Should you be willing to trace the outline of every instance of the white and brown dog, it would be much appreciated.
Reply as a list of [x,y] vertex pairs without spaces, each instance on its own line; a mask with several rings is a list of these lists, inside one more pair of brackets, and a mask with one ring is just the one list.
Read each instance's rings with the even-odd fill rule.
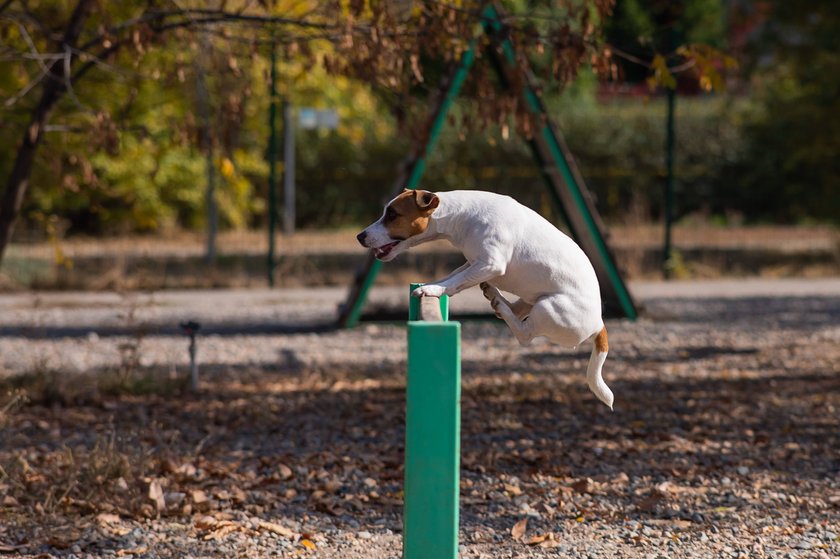
[[[431,192],[422,190],[405,190],[386,205],[383,216],[356,237],[362,245],[373,249],[377,259],[388,262],[411,247],[437,239],[447,239],[465,255],[467,262],[445,278],[418,288],[412,295],[419,296],[453,295],[478,284],[498,316],[505,321],[521,344],[527,346],[534,338],[544,337],[561,345],[574,348],[586,340],[593,340],[594,346],[587,369],[587,384],[594,394],[612,409],[613,394],[602,378],[602,368],[608,352],[608,337],[601,315],[602,309],[598,279],[589,259],[576,243],[537,213],[507,196],[478,191]],[[511,303],[501,294],[500,289],[520,297]]]

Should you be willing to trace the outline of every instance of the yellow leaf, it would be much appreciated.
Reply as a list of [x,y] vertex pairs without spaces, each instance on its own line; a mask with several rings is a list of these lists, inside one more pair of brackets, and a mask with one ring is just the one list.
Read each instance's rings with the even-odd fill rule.
[[228,157],[224,157],[221,162],[220,167],[220,171],[223,177],[227,179],[232,178],[235,172],[235,168],[232,162]]
[[312,550],[316,549],[316,545],[311,540],[307,539],[304,539],[300,541],[301,545],[302,545],[308,549]]

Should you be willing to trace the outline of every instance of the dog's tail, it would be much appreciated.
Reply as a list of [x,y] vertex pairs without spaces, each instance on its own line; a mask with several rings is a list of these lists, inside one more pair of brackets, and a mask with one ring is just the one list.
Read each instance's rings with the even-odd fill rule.
[[602,377],[602,368],[608,353],[608,339],[606,327],[602,327],[600,331],[591,338],[594,344],[587,370],[587,383],[590,389],[596,396],[600,400],[612,409],[614,398],[613,393],[604,381]]

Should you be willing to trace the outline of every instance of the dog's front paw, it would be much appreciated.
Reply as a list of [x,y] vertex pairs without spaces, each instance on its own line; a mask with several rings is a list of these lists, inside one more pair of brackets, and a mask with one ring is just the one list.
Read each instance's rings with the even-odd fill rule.
[[417,297],[421,297],[425,296],[432,297],[440,297],[445,294],[446,290],[444,286],[440,285],[432,284],[427,284],[417,288],[412,292],[412,296]]

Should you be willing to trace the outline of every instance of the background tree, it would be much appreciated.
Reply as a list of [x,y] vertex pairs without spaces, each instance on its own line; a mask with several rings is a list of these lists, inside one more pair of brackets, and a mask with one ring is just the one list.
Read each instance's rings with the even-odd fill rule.
[[[119,149],[135,149],[141,160],[135,168],[105,171],[126,178],[137,171],[150,173],[166,161],[154,156],[141,165],[142,155],[155,147],[144,142],[133,146],[119,142],[124,118],[141,100],[142,86],[133,88],[115,113],[111,96],[97,96],[103,90],[88,86],[98,82],[101,87],[141,68],[149,71],[148,59],[157,57],[160,67],[152,70],[156,78],[185,82],[187,61],[184,46],[198,43],[203,32],[235,49],[256,53],[278,42],[286,57],[309,67],[321,65],[333,76],[344,76],[366,83],[385,97],[401,120],[410,119],[412,90],[419,83],[434,91],[433,73],[425,73],[425,62],[454,64],[473,38],[482,2],[331,2],[200,2],[151,0],[141,3],[101,3],[90,0],[33,3],[9,0],[0,4],[0,35],[3,39],[2,56],[8,70],[3,85],[15,91],[5,99],[3,135],[18,134],[13,157],[0,163],[6,178],[0,202],[0,259],[5,251],[28,190],[38,149],[51,122],[60,117],[64,129],[86,129],[93,145],[112,153]],[[568,80],[582,63],[598,53],[597,28],[612,6],[611,0],[586,0],[557,11],[553,19],[540,22],[540,35],[522,12],[511,18],[512,32],[524,52],[537,51],[554,59],[549,66],[557,77]],[[498,120],[518,111],[517,104],[493,95],[482,100],[480,118]],[[220,114],[235,118],[245,92],[255,83],[242,80],[238,94]],[[141,208],[155,195],[127,182]],[[171,172],[187,172],[192,160],[170,167]],[[190,140],[169,136],[168,141],[185,146]],[[478,84],[472,90],[481,95],[493,89]],[[86,182],[95,185],[102,172]],[[61,188],[80,187],[70,182]],[[109,209],[92,207],[81,211]]]
[[756,102],[744,118],[742,150],[736,153],[727,169],[730,181],[721,184],[721,196],[726,196],[732,205],[755,219],[769,219],[790,221],[825,220],[840,223],[840,124],[840,55],[837,48],[837,30],[840,26],[840,3],[829,0],[820,0],[804,4],[772,0],[738,13],[741,18],[760,18],[763,22],[746,52]]
[[[616,59],[623,80],[632,83],[647,81],[651,76],[651,69],[657,70],[656,65],[667,61],[680,70],[676,73],[684,79],[682,86],[697,89],[699,77],[708,75],[709,68],[697,68],[692,64],[679,64],[686,62],[686,54],[692,54],[693,63],[701,62],[695,58],[712,49],[723,49],[726,45],[725,28],[725,4],[717,0],[616,0],[614,13],[605,24],[605,36],[610,46],[617,54]],[[719,53],[714,58],[719,60]]]

